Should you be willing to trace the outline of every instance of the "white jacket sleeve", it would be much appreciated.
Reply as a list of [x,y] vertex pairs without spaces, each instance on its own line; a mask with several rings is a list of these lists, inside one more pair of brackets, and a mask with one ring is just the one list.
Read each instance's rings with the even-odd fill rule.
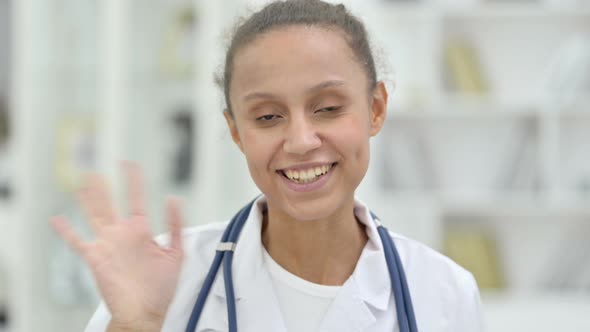
[[111,316],[104,302],[101,302],[96,311],[90,320],[84,332],[105,332],[107,328],[109,321],[110,323]]
[[462,292],[461,297],[455,311],[455,319],[453,319],[454,324],[452,324],[450,331],[457,332],[481,332],[486,331],[484,326],[483,313],[479,290],[475,279],[471,273],[467,273],[468,278],[464,280],[465,285],[463,286],[464,292]]

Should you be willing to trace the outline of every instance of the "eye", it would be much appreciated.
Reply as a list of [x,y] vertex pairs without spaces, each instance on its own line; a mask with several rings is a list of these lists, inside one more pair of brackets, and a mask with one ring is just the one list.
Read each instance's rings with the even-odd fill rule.
[[255,119],[258,121],[269,121],[274,120],[278,118],[278,116],[273,114],[267,114],[269,115],[264,115]]
[[319,113],[326,112],[330,112],[339,110],[342,107],[340,106],[332,106],[323,108],[317,110],[316,113],[321,112]]

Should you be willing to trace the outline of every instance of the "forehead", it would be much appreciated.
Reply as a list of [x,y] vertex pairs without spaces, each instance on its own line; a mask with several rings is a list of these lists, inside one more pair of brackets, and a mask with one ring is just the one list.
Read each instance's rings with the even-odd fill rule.
[[233,74],[231,85],[232,96],[239,98],[240,94],[248,93],[252,90],[277,90],[286,85],[291,89],[299,87],[303,89],[322,81],[331,80],[341,80],[345,82],[364,84],[366,78],[362,67],[356,59],[345,38],[344,32],[337,29],[313,26],[289,26],[291,27],[278,28],[265,33],[238,51],[234,59]]

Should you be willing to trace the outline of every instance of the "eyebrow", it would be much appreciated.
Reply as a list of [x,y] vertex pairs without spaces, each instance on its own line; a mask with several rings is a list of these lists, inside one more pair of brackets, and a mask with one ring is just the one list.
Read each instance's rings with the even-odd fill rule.
[[[340,80],[327,80],[329,81],[322,82],[307,89],[306,93],[310,94],[327,88],[341,86],[345,84],[345,82]],[[262,99],[266,98],[273,99],[278,99],[278,96],[271,93],[265,92],[254,92],[245,96],[242,100],[247,101],[253,99]]]

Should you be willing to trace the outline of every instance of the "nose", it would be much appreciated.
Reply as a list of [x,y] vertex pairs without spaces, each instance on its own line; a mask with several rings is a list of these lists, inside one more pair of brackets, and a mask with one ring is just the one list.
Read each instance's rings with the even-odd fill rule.
[[321,140],[317,133],[317,129],[308,117],[304,115],[299,115],[301,116],[292,117],[289,121],[285,134],[284,150],[288,153],[293,154],[303,155],[320,147],[321,145]]

